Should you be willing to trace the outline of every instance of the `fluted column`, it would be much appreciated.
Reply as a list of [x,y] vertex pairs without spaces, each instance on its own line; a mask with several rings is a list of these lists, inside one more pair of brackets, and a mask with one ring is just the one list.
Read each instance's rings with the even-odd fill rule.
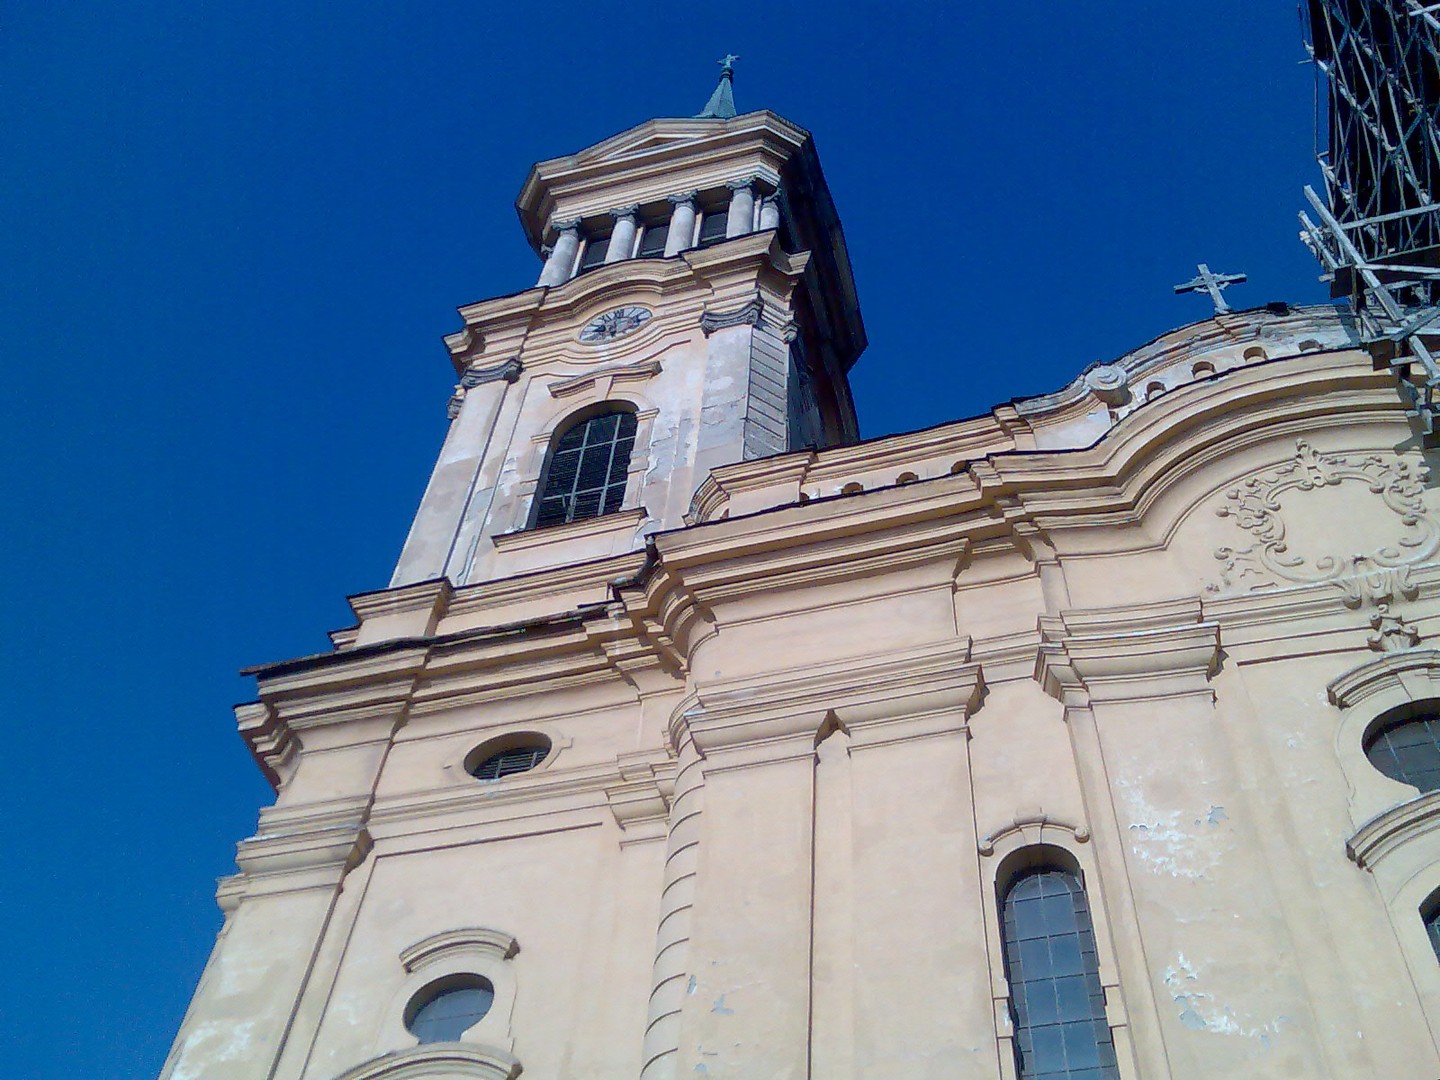
[[697,211],[695,190],[667,197],[674,207],[671,217],[664,254],[669,257],[691,247],[694,234]]
[[606,252],[605,263],[611,263],[631,258],[633,252],[637,230],[639,206],[629,206],[611,211],[614,222],[611,238]]
[[698,865],[703,786],[701,759],[687,724],[678,748],[676,777],[670,819],[651,992],[644,1035],[641,1080],[672,1080],[676,1077],[682,1007],[686,997],[690,974],[690,940]]
[[551,286],[562,284],[569,279],[580,244],[579,220],[557,221],[553,223],[558,235],[536,285]]
[[759,226],[760,230],[769,230],[779,228],[781,219],[777,195],[772,195],[763,199],[761,204]]
[[733,181],[727,184],[733,193],[728,211],[726,237],[731,238],[747,234],[752,231],[754,216],[755,194],[755,179],[751,177],[743,180]]

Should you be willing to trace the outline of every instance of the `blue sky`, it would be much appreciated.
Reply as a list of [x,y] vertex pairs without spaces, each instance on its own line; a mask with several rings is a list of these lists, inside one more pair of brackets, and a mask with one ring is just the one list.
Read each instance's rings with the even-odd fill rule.
[[530,286],[538,269],[511,206],[531,161],[576,150],[654,115],[691,115],[709,96],[724,52],[736,52],[738,107],[773,109],[812,130],[847,234],[871,345],[853,375],[863,435],[919,428],[1063,385],[1081,369],[1209,313],[1204,299],[1170,293],[1201,262],[1251,275],[1231,296],[1238,307],[1325,297],[1294,226],[1303,183],[1313,182],[1313,87],[1294,4],[1215,0],[1209,3],[694,5],[605,4],[100,2],[7,4],[0,30],[0,333],[5,386],[0,398],[0,553],[11,577],[0,627],[0,707],[9,759],[0,881],[1,1037],[17,1077],[154,1077],[220,925],[212,890],[269,794],[236,734],[229,706],[254,695],[239,667],[325,649],[324,631],[349,623],[344,596],[385,584],[442,437],[451,376],[440,336],[458,328],[456,305]]

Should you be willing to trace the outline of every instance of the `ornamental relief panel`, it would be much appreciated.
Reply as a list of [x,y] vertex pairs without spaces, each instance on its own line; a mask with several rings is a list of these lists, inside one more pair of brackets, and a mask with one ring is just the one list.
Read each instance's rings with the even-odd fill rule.
[[1234,595],[1290,585],[1329,583],[1342,590],[1348,606],[1386,603],[1416,594],[1409,569],[1432,559],[1440,547],[1440,523],[1424,502],[1428,467],[1389,453],[1322,454],[1301,438],[1292,460],[1251,477],[1226,490],[1216,515],[1233,523],[1242,536],[1241,543],[1223,545],[1212,552],[1221,565],[1221,578],[1205,587],[1211,595]]

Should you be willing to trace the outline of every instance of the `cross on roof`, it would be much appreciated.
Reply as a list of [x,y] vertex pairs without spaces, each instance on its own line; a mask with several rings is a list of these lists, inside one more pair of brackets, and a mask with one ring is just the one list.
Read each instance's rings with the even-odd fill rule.
[[726,74],[733,71],[734,63],[741,58],[737,55],[728,53],[725,57],[717,62],[722,65],[723,70],[721,74]]
[[1246,274],[1217,274],[1211,271],[1206,264],[1202,263],[1197,266],[1200,275],[1185,284],[1178,284],[1173,287],[1176,294],[1187,292],[1206,292],[1214,304],[1216,314],[1228,313],[1232,309],[1222,296],[1222,291],[1230,285],[1247,282]]

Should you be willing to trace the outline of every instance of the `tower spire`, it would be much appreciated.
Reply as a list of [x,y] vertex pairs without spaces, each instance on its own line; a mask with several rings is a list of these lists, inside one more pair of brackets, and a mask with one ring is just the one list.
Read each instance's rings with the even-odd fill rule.
[[696,118],[718,118],[722,119],[734,117],[736,113],[733,91],[733,65],[740,57],[727,53],[726,57],[716,62],[722,65],[722,70],[718,84],[705,107]]

